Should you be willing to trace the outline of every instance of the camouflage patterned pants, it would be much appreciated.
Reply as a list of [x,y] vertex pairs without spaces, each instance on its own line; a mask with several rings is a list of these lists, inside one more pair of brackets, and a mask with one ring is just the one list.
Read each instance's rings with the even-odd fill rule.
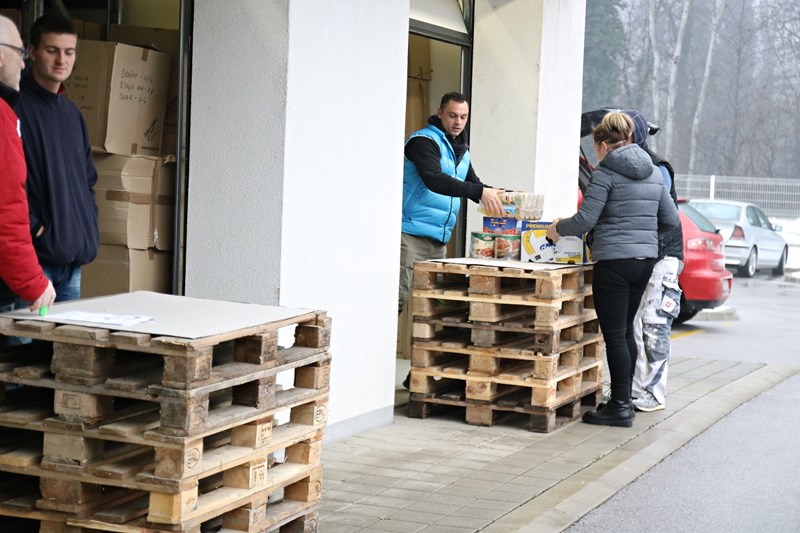
[[678,276],[683,264],[678,258],[666,257],[657,263],[650,278],[634,322],[634,333],[638,351],[637,361],[632,384],[632,397],[640,397],[643,391],[649,391],[660,404],[665,402],[669,361],[671,351],[670,334],[673,321],[680,311],[680,289],[678,285]]

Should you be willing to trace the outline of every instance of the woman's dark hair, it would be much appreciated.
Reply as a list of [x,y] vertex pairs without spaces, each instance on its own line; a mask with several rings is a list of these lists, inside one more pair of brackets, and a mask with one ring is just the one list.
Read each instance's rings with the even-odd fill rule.
[[611,150],[630,143],[631,135],[634,128],[634,124],[631,118],[627,114],[620,112],[613,112],[605,115],[600,123],[593,132],[594,143],[599,144],[602,142],[606,142]]

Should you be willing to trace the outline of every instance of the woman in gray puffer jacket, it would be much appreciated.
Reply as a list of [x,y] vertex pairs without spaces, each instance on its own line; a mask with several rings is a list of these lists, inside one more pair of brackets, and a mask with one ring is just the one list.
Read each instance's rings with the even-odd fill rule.
[[548,230],[547,237],[556,242],[560,236],[579,236],[593,229],[592,258],[595,262],[592,285],[596,311],[605,342],[611,381],[611,399],[600,410],[584,413],[583,421],[592,424],[628,427],[632,425],[631,383],[637,357],[633,321],[659,253],[658,227],[672,227],[679,223],[678,212],[664,184],[663,177],[646,152],[630,141],[633,128],[633,121],[625,113],[608,113],[593,133],[596,153],[599,161],[578,212],[568,219],[556,220]]

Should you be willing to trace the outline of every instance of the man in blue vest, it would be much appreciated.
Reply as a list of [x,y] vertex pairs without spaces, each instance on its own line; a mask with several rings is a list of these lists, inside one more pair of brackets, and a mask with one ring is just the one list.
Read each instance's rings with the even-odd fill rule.
[[504,210],[498,194],[503,191],[483,184],[478,178],[470,162],[470,154],[464,132],[469,114],[469,105],[465,96],[457,92],[449,92],[443,96],[437,114],[428,118],[428,126],[412,134],[405,143],[400,275],[398,313],[402,312],[408,300],[414,262],[444,258],[452,230],[456,223],[462,198],[468,198],[475,202],[482,202],[488,216],[503,216]]

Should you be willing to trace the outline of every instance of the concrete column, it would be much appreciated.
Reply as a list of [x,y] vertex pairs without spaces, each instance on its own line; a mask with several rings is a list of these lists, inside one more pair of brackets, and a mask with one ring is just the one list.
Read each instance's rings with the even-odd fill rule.
[[[529,0],[519,1],[497,0],[476,0],[471,121],[471,144],[474,166],[482,180],[494,186],[545,194],[545,219],[568,216],[576,211],[581,102],[582,98],[582,70],[585,0]],[[468,220],[469,231],[479,230],[482,217],[471,202]]]
[[284,177],[284,161],[289,43],[289,1],[267,2],[244,0],[234,3],[211,0],[195,0],[192,70],[190,142],[186,251],[186,295],[265,304],[279,304]]
[[[327,2],[240,0],[236,2],[196,0],[191,105],[186,277],[186,295],[324,310],[333,318],[330,417],[326,437],[336,438],[393,421],[395,360],[409,4],[408,0]],[[278,339],[282,345],[292,345],[292,337]]]

